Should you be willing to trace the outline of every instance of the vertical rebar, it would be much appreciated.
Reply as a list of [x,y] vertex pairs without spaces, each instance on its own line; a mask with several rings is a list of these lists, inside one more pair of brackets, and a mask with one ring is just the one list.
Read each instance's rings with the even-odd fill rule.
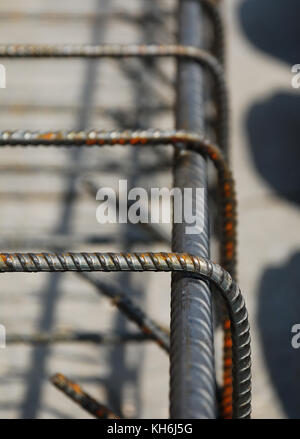
[[[196,280],[186,275],[177,273],[172,275],[171,308],[171,341],[170,364],[170,412],[171,418],[216,418],[216,391],[213,338],[212,300],[209,285],[203,281]],[[174,177],[174,187],[183,188],[193,188],[191,196],[194,208],[198,218],[204,217],[204,228],[199,227],[196,234],[186,235],[186,221],[173,225],[172,244],[172,250],[178,252],[188,252],[192,254],[205,257],[209,257],[209,233],[207,199],[207,164],[205,158],[194,152],[180,150],[175,152],[173,173]],[[204,104],[205,76],[201,67],[195,62],[191,60],[179,60],[177,77],[178,85],[176,124],[176,128],[203,132],[205,123]],[[178,13],[179,37],[179,44],[186,45],[201,46],[203,42],[203,25],[202,6],[198,0],[180,0]],[[196,188],[204,188],[204,207],[196,211],[197,205],[201,206],[200,200],[196,203]]]

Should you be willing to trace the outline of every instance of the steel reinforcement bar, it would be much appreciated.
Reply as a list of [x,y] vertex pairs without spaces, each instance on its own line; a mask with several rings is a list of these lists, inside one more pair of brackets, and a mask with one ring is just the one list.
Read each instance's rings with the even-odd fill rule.
[[221,265],[235,278],[236,256],[236,208],[237,204],[235,196],[235,192],[234,181],[230,170],[222,152],[216,145],[203,135],[199,133],[182,130],[166,130],[151,129],[147,130],[126,130],[122,131],[116,130],[111,131],[101,130],[79,131],[60,131],[54,132],[26,131],[22,130],[12,131],[0,131],[0,146],[19,146],[70,147],[95,146],[102,147],[108,145],[112,146],[129,145],[136,147],[145,147],[155,145],[174,145],[184,153],[186,153],[186,149],[191,149],[198,153],[206,155],[209,159],[213,161],[218,173],[219,185],[222,197],[222,202],[220,208],[220,213],[222,217],[221,258]]
[[[223,397],[224,417],[231,417],[233,404],[233,418],[249,418],[251,409],[250,343],[249,328],[245,306],[235,283],[230,280],[229,290],[224,290],[224,280],[236,275],[236,204],[233,179],[223,154],[227,154],[228,140],[228,99],[223,69],[224,59],[224,32],[219,11],[209,0],[179,0],[179,45],[63,45],[0,45],[0,57],[23,58],[60,57],[178,57],[178,69],[177,127],[188,131],[175,130],[161,131],[157,130],[131,131],[68,131],[60,132],[0,131],[0,146],[82,146],[126,144],[139,145],[171,144],[175,145],[174,186],[179,187],[207,187],[206,176],[206,157],[210,158],[217,168],[222,197],[221,213],[222,217],[221,268],[209,262],[209,240],[207,218],[208,209],[197,213],[205,216],[205,227],[192,241],[184,231],[184,225],[173,224],[173,253],[140,254],[68,253],[55,254],[47,253],[29,253],[1,254],[0,271],[173,271],[171,314],[171,417],[183,418],[216,417],[215,384],[211,304],[211,294],[207,280],[213,281],[221,291],[227,304],[230,320],[226,322],[225,355],[225,383]],[[218,127],[217,138],[222,151],[200,133],[204,131],[204,75],[199,66],[205,67],[214,76],[218,109]],[[203,6],[215,25],[215,56],[196,46],[202,45]],[[208,266],[206,273],[201,264]],[[164,346],[169,346],[167,338]],[[137,261],[143,268],[138,268]]]
[[0,45],[0,58],[100,58],[122,58],[137,57],[141,58],[164,57],[173,57],[185,59],[189,59],[207,68],[211,73],[215,79],[219,111],[218,117],[219,123],[219,137],[218,141],[223,150],[227,150],[228,146],[228,94],[222,65],[213,55],[206,51],[197,47],[186,45],[139,45],[135,44],[125,45],[118,44],[92,45],[76,45],[72,44],[66,45],[19,45]]
[[[212,305],[212,297],[209,284],[204,281],[199,282],[184,273],[173,273],[171,287],[171,324],[170,369],[170,416],[175,419],[182,418],[215,418],[217,414],[216,391]],[[179,224],[173,224],[172,239],[172,252],[185,252],[208,258],[210,254],[210,246],[208,208],[208,189],[206,157],[191,151],[177,148],[174,153],[173,178],[173,186],[182,190],[187,187],[193,188],[190,195],[185,194],[185,202],[189,201],[190,205],[194,206],[196,217],[202,219],[201,223],[196,229],[196,233],[192,235],[186,233],[186,220]],[[203,68],[191,58],[187,59],[178,58],[177,79],[176,126],[180,129],[192,130],[196,132],[205,132],[206,127],[205,112],[205,89],[207,85],[207,79]],[[204,20],[202,7],[200,2],[192,0],[181,0],[178,7],[178,41],[181,45],[194,47],[201,51],[198,47],[204,46]],[[203,204],[197,203],[197,188],[204,188]],[[222,95],[218,102],[222,106],[224,101]],[[227,107],[221,114],[227,115]],[[222,79],[221,83],[225,80],[222,68]],[[222,147],[227,147],[227,137],[226,142]],[[219,143],[224,139],[219,138]]]
[[54,375],[51,379],[52,384],[56,387],[61,391],[73,401],[79,405],[90,414],[99,419],[120,419],[112,411],[102,404],[97,401],[88,394],[76,383],[68,379],[62,374],[59,373]]
[[165,253],[132,253],[128,254],[118,253],[0,253],[0,272],[25,272],[29,273],[40,272],[59,272],[74,271],[93,272],[98,271],[107,272],[130,271],[141,272],[145,271],[164,272],[176,272],[189,273],[197,276],[198,281],[202,279],[210,281],[218,288],[227,305],[231,321],[233,341],[233,366],[234,388],[233,401],[234,399],[233,412],[234,418],[246,418],[250,416],[251,408],[251,392],[250,387],[251,377],[250,346],[250,338],[248,317],[243,297],[237,285],[228,273],[218,265],[213,263],[207,259],[187,254]]

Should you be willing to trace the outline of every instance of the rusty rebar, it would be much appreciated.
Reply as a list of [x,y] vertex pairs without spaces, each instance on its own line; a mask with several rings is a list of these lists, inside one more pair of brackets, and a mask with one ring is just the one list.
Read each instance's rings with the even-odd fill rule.
[[98,271],[107,272],[130,271],[141,272],[145,271],[190,273],[200,278],[211,281],[219,290],[226,303],[231,320],[233,351],[233,418],[246,418],[250,416],[251,410],[251,372],[250,331],[247,312],[243,298],[237,285],[226,270],[206,259],[186,254],[164,253],[46,253],[0,253],[0,272],[63,272],[67,271],[84,272],[91,272]]
[[61,391],[73,401],[79,405],[90,414],[99,419],[120,419],[112,411],[102,404],[97,401],[83,390],[79,385],[74,382],[69,380],[64,375],[60,374],[56,374],[50,379],[53,385]]
[[[208,68],[216,79],[217,89],[217,98],[219,106],[219,112],[218,116],[220,125],[218,136],[219,143],[225,153],[227,152],[228,136],[228,108],[226,86],[221,66],[224,62],[224,32],[221,18],[218,10],[210,0],[198,0],[200,4],[204,6],[209,13],[214,24],[215,32],[216,54],[219,59],[220,63],[210,54],[201,49],[190,46],[162,46],[116,45],[94,46],[87,45],[81,46],[76,45],[56,46],[28,45],[14,45],[0,46],[0,57],[119,57],[139,56],[143,57],[154,56],[171,56],[196,61]],[[217,147],[205,139],[188,141],[179,137],[175,140],[170,138],[170,142],[178,147],[178,142],[189,142],[188,148],[209,156],[213,161],[218,169],[219,179],[223,197],[222,203],[223,222],[222,226],[221,261],[223,265],[232,275],[236,277],[236,205],[233,182],[228,166]],[[232,366],[231,349],[230,321],[225,321],[225,349],[227,343],[227,353],[225,357],[225,383],[231,381],[231,370]],[[63,146],[84,145],[79,138],[85,133],[75,133],[76,141],[69,141],[73,134],[69,132]],[[120,143],[143,144],[149,142],[142,137],[137,142],[133,135],[128,143],[121,135]],[[228,393],[231,383],[225,390],[225,399],[222,404],[230,408],[232,398]],[[60,133],[43,133],[55,137],[55,145],[61,145]],[[16,131],[9,140],[11,146],[17,144],[13,142],[21,133]],[[37,133],[25,132],[26,141]],[[90,145],[98,142],[88,139],[86,143]],[[37,145],[39,140],[35,137],[32,144]],[[42,144],[49,146],[51,142],[44,143],[46,139],[42,139]],[[4,132],[4,137],[10,136],[9,132]],[[99,139],[101,145],[108,142]],[[116,143],[114,139],[110,139],[111,144]],[[25,146],[31,143],[21,143]],[[169,143],[165,138],[164,143]],[[236,384],[233,391],[236,392]],[[246,388],[245,394],[249,393]],[[229,351],[230,355],[226,357]],[[154,139],[152,143],[156,143]]]
[[[173,273],[171,285],[171,341],[170,364],[170,418],[212,419],[217,417],[216,390],[216,380],[214,354],[212,300],[212,290],[207,282],[198,282],[185,273]],[[184,203],[190,203],[197,218],[201,219],[200,224],[196,222],[193,235],[187,233],[187,221],[184,217],[181,222],[173,223],[172,232],[172,252],[184,252],[208,258],[210,245],[209,226],[208,191],[207,158],[204,153],[198,154],[184,145],[180,148],[174,148],[173,186],[180,189],[184,197]],[[177,64],[176,123],[176,129],[191,130],[198,133],[205,133],[207,127],[205,102],[208,89],[208,76],[200,64],[189,58],[179,58]],[[201,2],[193,0],[179,0],[178,5],[177,21],[178,25],[178,44],[206,48],[204,22],[204,13]],[[201,203],[198,202],[197,187],[202,189]],[[183,192],[186,187],[192,188],[189,194]]]
[[221,235],[221,264],[235,279],[236,273],[236,246],[237,204],[235,194],[234,180],[227,162],[219,148],[204,135],[183,130],[162,130],[151,129],[147,130],[126,130],[122,131],[116,130],[111,131],[101,130],[79,131],[34,132],[30,131],[0,131],[0,146],[62,146],[66,147],[79,146],[129,145],[141,147],[155,145],[166,145],[171,144],[176,146],[177,148],[190,149],[206,155],[215,165],[218,172],[219,184],[222,198],[221,205],[222,226]]
[[113,44],[99,45],[77,45],[73,44],[59,45],[39,45],[29,44],[25,45],[15,44],[9,45],[0,45],[0,58],[6,57],[11,58],[50,58],[83,57],[93,58],[104,57],[114,58],[139,57],[143,58],[152,57],[173,57],[193,60],[199,63],[208,69],[214,77],[216,83],[217,93],[216,92],[219,110],[218,118],[219,124],[218,142],[225,152],[228,148],[228,95],[226,82],[222,65],[212,54],[200,48],[192,46],[174,45],[138,45],[134,44],[128,45]]

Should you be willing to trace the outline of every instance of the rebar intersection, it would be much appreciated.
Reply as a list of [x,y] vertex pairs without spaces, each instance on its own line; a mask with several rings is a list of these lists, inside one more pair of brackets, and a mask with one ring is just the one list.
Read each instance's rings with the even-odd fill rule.
[[[119,254],[107,253],[65,253],[61,254],[47,253],[40,254],[30,253],[0,254],[0,271],[5,272],[74,271],[78,272],[93,271],[166,271],[190,273],[215,284],[224,298],[227,305],[230,318],[232,335],[232,361],[231,365],[233,374],[233,402],[227,394],[233,406],[233,418],[245,418],[250,416],[251,408],[250,337],[246,308],[238,287],[227,272],[235,277],[236,255],[236,203],[233,179],[226,160],[218,147],[201,134],[176,130],[163,131],[154,129],[139,131],[107,131],[103,130],[54,132],[0,131],[0,146],[80,146],[131,145],[135,146],[171,144],[179,149],[183,146],[206,156],[212,160],[217,168],[222,196],[221,214],[223,218],[221,256],[221,264],[227,271],[205,259],[195,255],[172,253]],[[159,46],[118,45],[78,46],[74,45],[62,46],[39,46],[29,45],[5,46],[1,45],[0,56],[13,58],[26,57],[125,57],[133,56],[142,57],[172,56],[182,59],[193,59],[208,68],[215,78],[218,93],[219,125],[218,140],[223,151],[228,151],[228,98],[222,65],[213,55],[201,49],[177,45]],[[158,342],[161,336],[152,336],[151,327],[144,332]],[[164,333],[165,342],[160,344],[168,351],[168,334]],[[211,5],[208,0],[202,3]]]

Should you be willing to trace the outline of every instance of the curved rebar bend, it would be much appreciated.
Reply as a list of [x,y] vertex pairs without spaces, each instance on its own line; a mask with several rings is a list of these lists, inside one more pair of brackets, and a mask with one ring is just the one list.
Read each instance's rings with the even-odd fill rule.
[[[153,130],[121,131],[104,131],[106,130],[45,132],[15,131],[0,131],[0,145],[20,146],[83,146],[126,145],[139,146],[161,144],[172,144],[178,148],[186,145],[188,149],[192,149],[209,157],[214,164],[218,172],[219,185],[221,190],[222,198],[221,210],[223,219],[221,233],[221,264],[234,278],[236,277],[237,239],[237,204],[235,194],[234,181],[226,160],[218,147],[201,134],[179,130]],[[230,323],[227,318],[225,322],[224,353],[224,383],[222,405],[223,416],[227,418],[232,416],[232,379],[231,375],[232,363],[232,346]]]
[[209,69],[215,79],[216,85],[216,93],[219,109],[219,137],[218,142],[223,150],[227,152],[228,146],[228,135],[229,131],[228,114],[229,110],[227,85],[226,84],[223,67],[216,57],[204,50],[193,46],[173,45],[143,45],[131,44],[127,45],[117,44],[91,45],[86,44],[42,45],[27,44],[23,45],[19,44],[2,45],[0,47],[0,58],[54,58],[77,57],[99,58],[102,57],[119,58],[128,57],[139,57],[144,58],[151,57],[167,57],[186,58],[194,60]]
[[148,129],[146,130],[100,130],[78,131],[71,130],[59,131],[36,131],[18,130],[14,131],[4,130],[0,131],[0,146],[62,146],[66,147],[81,146],[103,146],[108,145],[112,146],[123,145],[139,146],[166,145],[172,144],[178,148],[183,145],[187,145],[187,149],[192,149],[207,156],[214,164],[217,170],[222,197],[222,203],[221,208],[223,221],[221,243],[222,248],[221,259],[221,264],[235,279],[236,275],[236,230],[237,204],[235,194],[234,181],[230,169],[224,156],[219,147],[202,134],[183,130],[170,130]]
[[85,271],[89,272],[100,271],[107,272],[130,271],[141,272],[146,271],[177,272],[190,273],[203,279],[211,281],[218,289],[226,302],[231,322],[233,349],[233,418],[249,418],[251,411],[251,372],[250,331],[247,312],[244,300],[238,286],[227,272],[217,264],[200,257],[182,253],[58,253],[0,253],[0,272],[46,272]]

